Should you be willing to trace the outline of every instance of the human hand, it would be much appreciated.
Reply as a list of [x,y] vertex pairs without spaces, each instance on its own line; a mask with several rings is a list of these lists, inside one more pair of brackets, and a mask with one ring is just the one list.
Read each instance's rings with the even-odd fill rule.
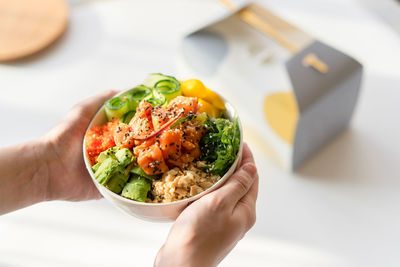
[[83,147],[82,142],[85,132],[90,121],[98,109],[107,99],[116,94],[116,91],[107,91],[87,99],[75,105],[62,120],[62,121],[40,140],[43,145],[42,154],[40,158],[45,159],[47,166],[48,173],[47,177],[46,200],[54,200],[59,199],[76,201],[100,198],[101,196],[92,181],[85,166],[83,158]]
[[179,216],[172,227],[165,243],[156,257],[155,266],[216,266],[233,248],[237,243],[254,224],[256,220],[256,212],[255,207],[258,191],[258,174],[251,151],[245,143],[243,150],[243,158],[239,167],[236,171],[222,187],[204,196],[187,207]]

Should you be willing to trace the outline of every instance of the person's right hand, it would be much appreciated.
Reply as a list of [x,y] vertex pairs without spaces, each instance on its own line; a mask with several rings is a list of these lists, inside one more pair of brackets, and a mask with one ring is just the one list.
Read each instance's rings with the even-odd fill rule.
[[243,150],[243,158],[241,164],[237,170],[222,187],[204,196],[187,207],[179,216],[172,227],[165,243],[158,253],[155,262],[155,266],[216,266],[233,248],[237,243],[254,224],[256,220],[256,211],[255,207],[258,191],[258,174],[251,151],[245,143]]

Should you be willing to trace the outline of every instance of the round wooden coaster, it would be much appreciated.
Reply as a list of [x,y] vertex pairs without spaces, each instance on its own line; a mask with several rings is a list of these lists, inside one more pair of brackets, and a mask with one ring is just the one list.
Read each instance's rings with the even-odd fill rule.
[[55,41],[65,30],[67,26],[68,16],[68,8],[64,0],[0,0],[0,61],[8,61],[18,59],[32,54],[45,48]]

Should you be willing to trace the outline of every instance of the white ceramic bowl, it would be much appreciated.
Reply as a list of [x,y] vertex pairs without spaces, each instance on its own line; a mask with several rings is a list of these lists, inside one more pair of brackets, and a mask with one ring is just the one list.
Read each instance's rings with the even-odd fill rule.
[[[170,221],[175,220],[188,204],[200,198],[204,195],[218,188],[232,175],[241,159],[242,155],[243,141],[243,132],[241,123],[238,117],[239,126],[241,135],[240,140],[240,146],[238,156],[226,174],[216,183],[208,189],[190,198],[169,203],[147,203],[139,202],[125,198],[115,193],[98,183],[94,177],[94,174],[89,163],[86,153],[85,144],[85,139],[83,142],[83,155],[86,167],[95,185],[102,195],[106,199],[122,210],[133,216],[150,221]],[[107,120],[105,115],[104,104],[98,111],[89,124],[88,129],[94,126],[103,125]],[[225,99],[221,97],[224,100],[227,111],[228,118],[232,120],[237,115],[236,111],[231,104],[228,103]],[[117,95],[124,94],[127,90]]]

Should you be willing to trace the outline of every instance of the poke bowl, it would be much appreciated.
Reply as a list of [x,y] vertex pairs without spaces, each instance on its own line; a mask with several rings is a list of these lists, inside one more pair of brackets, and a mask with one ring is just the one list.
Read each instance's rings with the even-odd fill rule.
[[155,73],[149,75],[143,84],[122,92],[107,100],[90,122],[83,141],[83,157],[88,171],[95,185],[104,198],[132,216],[151,221],[168,221],[175,220],[187,205],[221,186],[234,172],[241,158],[243,143],[242,127],[237,112],[229,102],[196,79],[180,81],[171,76]]

